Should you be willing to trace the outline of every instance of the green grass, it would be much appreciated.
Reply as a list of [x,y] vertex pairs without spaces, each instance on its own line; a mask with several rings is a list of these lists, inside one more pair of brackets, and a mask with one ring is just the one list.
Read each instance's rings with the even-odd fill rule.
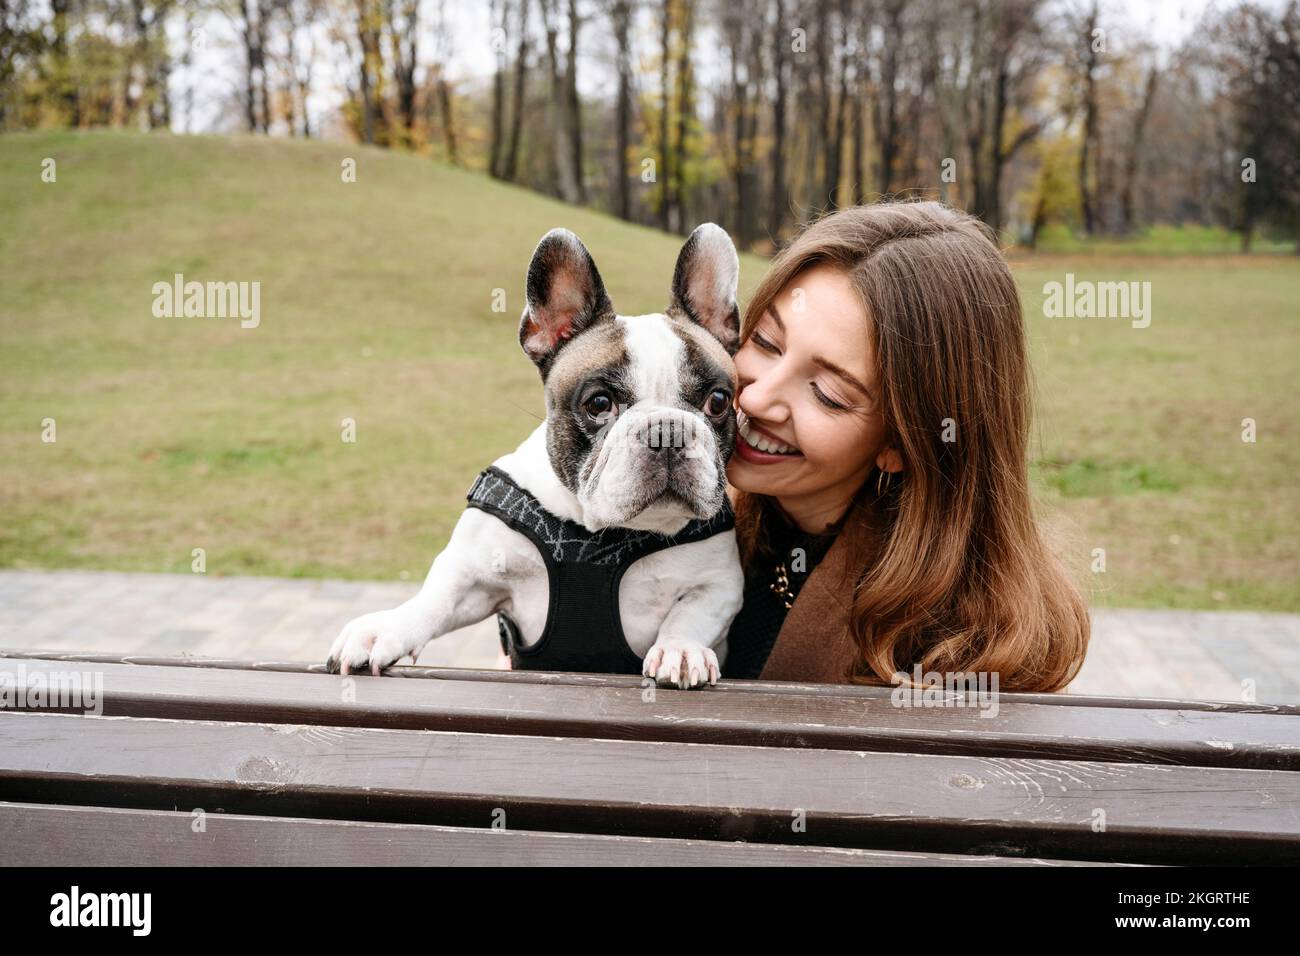
[[1110,462],[1087,459],[1068,461],[1041,459],[1034,463],[1039,480],[1065,497],[1074,498],[1127,495],[1148,491],[1174,492],[1179,490],[1181,483],[1160,466],[1127,462]]
[[[1175,255],[1234,254],[1241,251],[1242,235],[1222,227],[1158,225],[1149,227],[1130,237],[1088,237],[1076,234],[1064,225],[1054,224],[1041,230],[1037,245],[1038,251],[1050,254],[1064,253],[1090,255]],[[1251,252],[1294,256],[1296,249],[1296,238],[1285,239],[1260,234],[1255,235]]]
[[[209,573],[419,579],[450,532],[475,473],[534,429],[544,410],[538,376],[515,342],[525,268],[536,239],[557,224],[576,230],[593,252],[617,308],[627,313],[662,310],[680,240],[418,158],[348,145],[229,138],[43,133],[0,137],[0,566],[189,571],[192,548],[205,548]],[[1295,553],[1300,440],[1297,433],[1300,266],[1293,257],[1114,257],[1017,256],[1012,262],[1024,292],[1040,400],[1033,469],[1046,518],[1099,604],[1300,610]],[[1150,328],[1133,330],[1125,320],[1046,319],[1041,312],[1043,282],[1079,278],[1151,280],[1155,307]],[[151,314],[152,284],[179,272],[191,280],[261,281],[261,326],[242,330],[237,319],[157,319]],[[742,296],[756,285],[765,263],[742,258]],[[1107,550],[1106,574],[1087,573],[1094,547]],[[57,159],[58,182],[41,183],[41,159]],[[342,158],[357,158],[358,182],[341,182]],[[1239,441],[1244,417],[1258,421],[1257,443]],[[57,443],[39,440],[46,417],[57,420]],[[343,418],[357,421],[357,442],[340,441]],[[491,310],[496,288],[505,292],[505,313]]]
[[[1297,558],[1300,451],[1298,356],[1300,352],[1300,262],[1291,256],[1119,257],[1013,256],[1012,264],[1022,289],[1036,380],[1037,416],[1034,468],[1045,513],[1090,579],[1096,603],[1111,605],[1300,610],[1300,563]],[[1078,280],[1151,282],[1151,325],[1136,329],[1124,318],[1048,318],[1043,315],[1044,283],[1064,281],[1067,272]],[[1105,549],[1106,573],[1091,574],[1091,554],[1095,548]],[[1256,421],[1256,442],[1243,442],[1242,420]]]

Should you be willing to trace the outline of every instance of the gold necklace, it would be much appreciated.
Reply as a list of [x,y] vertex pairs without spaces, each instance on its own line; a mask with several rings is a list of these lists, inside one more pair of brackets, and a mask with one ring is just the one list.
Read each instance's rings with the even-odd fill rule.
[[777,582],[768,584],[770,588],[783,599],[784,606],[788,610],[793,606],[795,595],[790,589],[788,575],[784,562],[779,562],[776,567]]

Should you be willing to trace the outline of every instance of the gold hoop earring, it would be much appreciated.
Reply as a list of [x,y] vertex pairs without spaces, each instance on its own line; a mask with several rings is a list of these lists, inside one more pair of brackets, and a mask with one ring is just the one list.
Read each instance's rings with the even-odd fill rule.
[[[892,483],[892,473],[881,470],[878,476],[877,485],[877,496],[882,497],[889,489]],[[882,491],[882,480],[884,483],[884,487]]]

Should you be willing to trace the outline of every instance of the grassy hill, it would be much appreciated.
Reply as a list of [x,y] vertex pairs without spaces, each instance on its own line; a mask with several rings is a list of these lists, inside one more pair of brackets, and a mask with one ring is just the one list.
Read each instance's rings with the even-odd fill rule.
[[[525,268],[536,239],[558,224],[575,230],[589,247],[621,312],[661,310],[680,240],[426,160],[357,146],[244,138],[44,133],[0,137],[0,566],[189,571],[193,548],[205,549],[208,573],[420,579],[450,532],[474,473],[533,429],[544,411],[538,376],[515,342]],[[1085,578],[1093,548],[1106,548],[1107,571],[1089,578],[1099,603],[1300,609],[1295,551],[1300,453],[1296,423],[1300,265],[1288,257],[1120,259],[1094,256],[1017,260],[1032,334],[1040,399],[1038,477],[1045,504]],[[1042,284],[1069,271],[1082,278],[1151,280],[1155,304],[1151,327],[1137,330],[1124,321],[1045,319]],[[156,318],[152,287],[179,272],[188,280],[261,282],[261,325],[244,330],[237,319]],[[764,263],[742,258],[742,296],[756,284]],[[1257,419],[1258,442],[1240,442],[1241,419]],[[56,160],[57,182],[41,182],[44,158]],[[342,182],[341,162],[356,159],[356,183]],[[356,421],[356,443],[340,440],[345,417]],[[56,421],[57,442],[40,440],[46,418]]]

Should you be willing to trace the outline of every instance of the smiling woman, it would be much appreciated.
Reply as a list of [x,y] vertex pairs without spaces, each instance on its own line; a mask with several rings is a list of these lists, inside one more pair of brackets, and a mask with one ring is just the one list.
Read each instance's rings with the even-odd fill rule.
[[1010,272],[985,227],[975,218],[934,202],[880,204],[842,210],[813,223],[778,256],[746,309],[736,356],[738,444],[728,466],[746,582],[745,602],[729,633],[726,677],[886,684],[913,670],[994,675],[1005,690],[1059,691],[1081,667],[1090,631],[1086,604],[1038,532],[1029,489],[1027,451],[1030,418],[1029,373],[1019,295]]
[[[738,459],[728,471],[732,484],[779,498],[782,509],[805,531],[820,532],[841,517],[873,468],[896,474],[903,467],[896,451],[884,446],[884,426],[869,384],[875,362],[862,305],[847,271],[821,262],[802,269],[765,308],[735,358],[741,387],[738,403]],[[866,453],[879,448],[876,460]]]

